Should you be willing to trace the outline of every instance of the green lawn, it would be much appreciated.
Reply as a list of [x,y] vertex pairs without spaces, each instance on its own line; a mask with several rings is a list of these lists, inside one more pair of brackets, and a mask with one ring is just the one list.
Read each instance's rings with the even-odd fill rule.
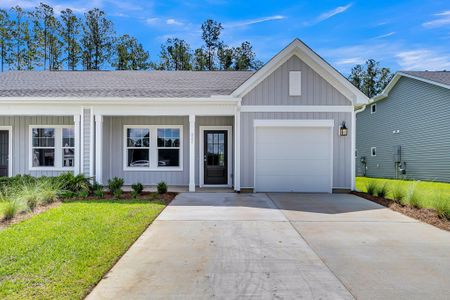
[[356,189],[363,192],[367,192],[366,188],[366,184],[370,181],[375,181],[379,185],[386,182],[388,186],[388,198],[391,198],[392,196],[390,192],[389,186],[400,185],[406,192],[412,184],[416,184],[416,189],[420,197],[420,200],[422,204],[422,207],[433,208],[433,202],[435,194],[440,194],[446,197],[450,196],[450,183],[435,182],[419,181],[414,181],[398,180],[378,178],[356,177]]
[[165,207],[164,202],[152,202],[141,200],[97,200],[68,202],[6,229],[0,232],[0,299],[81,299],[102,277]]

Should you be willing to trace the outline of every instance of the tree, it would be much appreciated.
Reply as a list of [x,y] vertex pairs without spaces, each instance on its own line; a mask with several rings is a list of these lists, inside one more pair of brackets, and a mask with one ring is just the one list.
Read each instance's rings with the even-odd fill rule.
[[58,31],[60,27],[59,21],[55,17],[53,8],[47,4],[41,3],[37,8],[36,6],[33,16],[34,30],[38,47],[38,53],[42,60],[42,65],[44,70],[48,69],[52,70],[54,66],[53,58],[50,56],[55,56],[51,52],[55,52],[56,41],[58,38]]
[[181,39],[175,38],[169,38],[165,43],[161,45],[160,60],[160,64],[158,69],[165,70],[192,70],[192,66],[191,61],[192,56],[189,44],[185,41]]
[[208,59],[206,55],[204,50],[201,48],[199,48],[194,51],[193,65],[193,69],[197,71],[203,71],[208,69]]
[[233,52],[234,60],[234,69],[237,70],[248,70],[253,68],[253,66],[255,59],[255,54],[253,51],[252,46],[249,41],[244,41],[240,46],[235,48]]
[[385,67],[381,68],[379,67],[379,63],[373,59],[368,59],[364,66],[358,64],[352,68],[351,73],[348,78],[351,83],[359,89],[367,96],[371,98],[378,94],[382,92],[394,75],[390,73],[390,69]]
[[233,65],[234,53],[234,49],[230,48],[225,45],[220,45],[218,49],[217,53],[219,64],[219,69],[222,70],[231,70]]
[[10,29],[12,44],[12,50],[8,59],[10,69],[20,70],[24,70],[24,64],[25,38],[24,40],[25,28],[24,20],[25,18],[25,13],[21,7],[17,6],[12,8],[11,7],[11,12],[14,17],[11,21],[11,25]]
[[23,40],[25,44],[25,49],[23,53],[23,55],[24,65],[27,70],[33,70],[35,67],[36,63],[38,59],[37,45],[36,44],[34,34],[33,36],[34,31],[30,32],[29,20],[25,20],[24,25]]
[[96,8],[89,11],[85,14],[85,20],[83,27],[82,45],[83,47],[82,56],[84,68],[87,70],[100,70],[104,63],[110,60],[113,48],[114,34],[113,26],[112,22],[105,17],[105,12]]
[[80,21],[73,13],[71,9],[67,8],[66,10],[61,11],[61,18],[62,22],[61,31],[60,30],[64,43],[65,56],[65,60],[67,63],[67,69],[72,71],[76,69],[80,59],[81,48],[78,40],[80,32]]
[[0,69],[2,73],[4,71],[4,67],[7,62],[11,49],[11,34],[10,36],[11,27],[10,29],[11,23],[7,11],[5,10],[0,9]]
[[223,28],[221,23],[215,21],[210,19],[208,19],[203,23],[201,27],[202,31],[202,38],[205,43],[206,54],[207,62],[207,70],[215,70],[215,61],[216,51],[222,43],[220,40],[220,33]]
[[142,44],[138,43],[137,39],[128,35],[123,35],[118,38],[115,47],[115,59],[111,66],[115,67],[118,70],[144,70],[149,69],[150,65],[149,61],[149,53],[143,49]]

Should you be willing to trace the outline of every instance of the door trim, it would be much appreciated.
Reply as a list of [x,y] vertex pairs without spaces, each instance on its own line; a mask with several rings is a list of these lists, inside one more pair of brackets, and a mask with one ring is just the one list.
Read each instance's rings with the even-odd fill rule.
[[[232,126],[200,126],[199,129],[199,187],[232,187],[232,172],[233,158],[234,156],[232,150],[233,141],[232,132]],[[227,169],[228,175],[227,184],[223,185],[204,185],[204,163],[203,159],[204,153],[204,130],[223,130],[227,131],[227,136],[228,134],[227,141],[228,141],[227,150],[228,155],[227,162]]]
[[8,131],[8,177],[11,177],[12,175],[12,126],[0,126],[0,130],[3,131]]
[[286,127],[309,128],[328,128],[330,133],[330,145],[331,149],[330,154],[330,178],[329,193],[332,193],[333,187],[333,174],[334,164],[333,160],[334,156],[334,139],[333,135],[334,129],[334,122],[336,121],[330,119],[306,120],[299,119],[295,120],[277,120],[271,119],[269,120],[255,119],[253,123],[253,135],[254,139],[253,144],[253,190],[256,194],[257,191],[256,176],[257,171],[256,160],[257,129],[267,127]]

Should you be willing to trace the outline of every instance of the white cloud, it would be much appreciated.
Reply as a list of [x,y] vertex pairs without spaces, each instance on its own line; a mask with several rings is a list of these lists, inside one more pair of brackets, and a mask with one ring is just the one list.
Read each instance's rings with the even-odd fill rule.
[[416,50],[404,51],[398,53],[396,56],[398,60],[398,64],[405,70],[441,70],[450,68],[450,55],[443,53],[438,52],[434,50],[428,49],[420,49]]
[[172,18],[170,18],[166,20],[166,24],[168,25],[172,25],[181,26],[185,24]]
[[440,13],[434,15],[434,16],[438,17],[433,20],[423,23],[422,26],[426,28],[433,28],[440,27],[448,25],[450,25],[450,10],[446,11],[444,11]]
[[365,62],[364,58],[360,57],[351,57],[353,58],[348,58],[336,60],[335,63],[337,65],[341,66],[346,65],[350,65],[352,66],[358,64],[362,64]]
[[377,36],[372,39],[380,39],[392,36],[397,33],[395,32],[389,32],[389,33]]
[[145,19],[145,23],[148,25],[155,25],[159,23],[160,19],[155,17],[151,18],[149,18]]
[[343,13],[349,9],[352,5],[352,3],[349,3],[348,5],[336,7],[335,9],[325,12],[318,16],[312,24],[314,24],[319,23],[328,19],[336,15]]
[[265,22],[280,20],[286,19],[287,17],[279,15],[273,15],[275,16],[271,16],[259,18],[245,20],[234,22],[224,24],[225,29],[226,28],[230,28],[243,27],[252,25]]

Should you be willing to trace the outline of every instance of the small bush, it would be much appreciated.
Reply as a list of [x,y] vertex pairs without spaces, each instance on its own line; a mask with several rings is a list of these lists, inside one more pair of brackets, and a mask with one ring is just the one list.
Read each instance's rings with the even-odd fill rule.
[[74,175],[73,173],[67,172],[69,173],[64,173],[52,179],[60,185],[62,190],[69,191],[71,191],[75,193],[79,193],[81,191],[90,191],[91,187],[90,178],[85,176],[84,174]]
[[123,192],[122,190],[122,187],[124,183],[124,179],[122,178],[115,177],[109,180],[108,181],[108,188],[110,191],[114,196],[115,197],[119,199]]
[[404,201],[404,204],[408,205],[415,208],[420,208],[420,198],[416,188],[416,182],[414,182],[409,185],[407,194],[406,201]]
[[15,199],[13,200],[7,201],[5,206],[3,206],[2,213],[1,211],[0,215],[3,215],[4,220],[9,220],[13,218],[19,213],[27,210],[28,209],[27,205],[21,202],[20,201],[20,200]]
[[378,197],[386,198],[387,194],[388,194],[388,190],[389,188],[386,182],[384,182],[381,184],[382,185],[378,187],[377,192]]
[[131,186],[132,190],[132,192],[131,193],[133,198],[137,198],[137,196],[141,194],[144,188],[144,186],[140,183],[136,183]]
[[118,189],[114,191],[113,194],[114,198],[119,199],[120,199],[121,195],[122,197],[123,191],[122,189]]
[[71,191],[62,191],[58,194],[63,198],[70,199],[70,198],[74,198],[77,194]]
[[432,196],[432,203],[433,207],[436,211],[439,216],[439,217],[444,218],[450,219],[450,201],[449,197],[444,197],[441,193],[437,193],[433,195]]
[[94,183],[92,187],[92,192],[95,197],[99,198],[103,198],[104,196],[103,186],[97,183]]
[[158,183],[157,186],[157,190],[159,194],[163,194],[168,192],[167,191],[168,188],[166,183],[162,181],[163,182]]
[[366,189],[368,194],[373,196],[373,194],[374,196],[377,190],[377,185],[375,181],[371,180],[372,181],[368,181],[366,185]]
[[399,183],[396,183],[391,187],[392,197],[394,201],[400,204],[403,200],[405,196],[405,193],[403,189]]
[[85,199],[89,197],[89,191],[83,190],[82,190],[78,192],[77,196],[80,198],[81,198]]

